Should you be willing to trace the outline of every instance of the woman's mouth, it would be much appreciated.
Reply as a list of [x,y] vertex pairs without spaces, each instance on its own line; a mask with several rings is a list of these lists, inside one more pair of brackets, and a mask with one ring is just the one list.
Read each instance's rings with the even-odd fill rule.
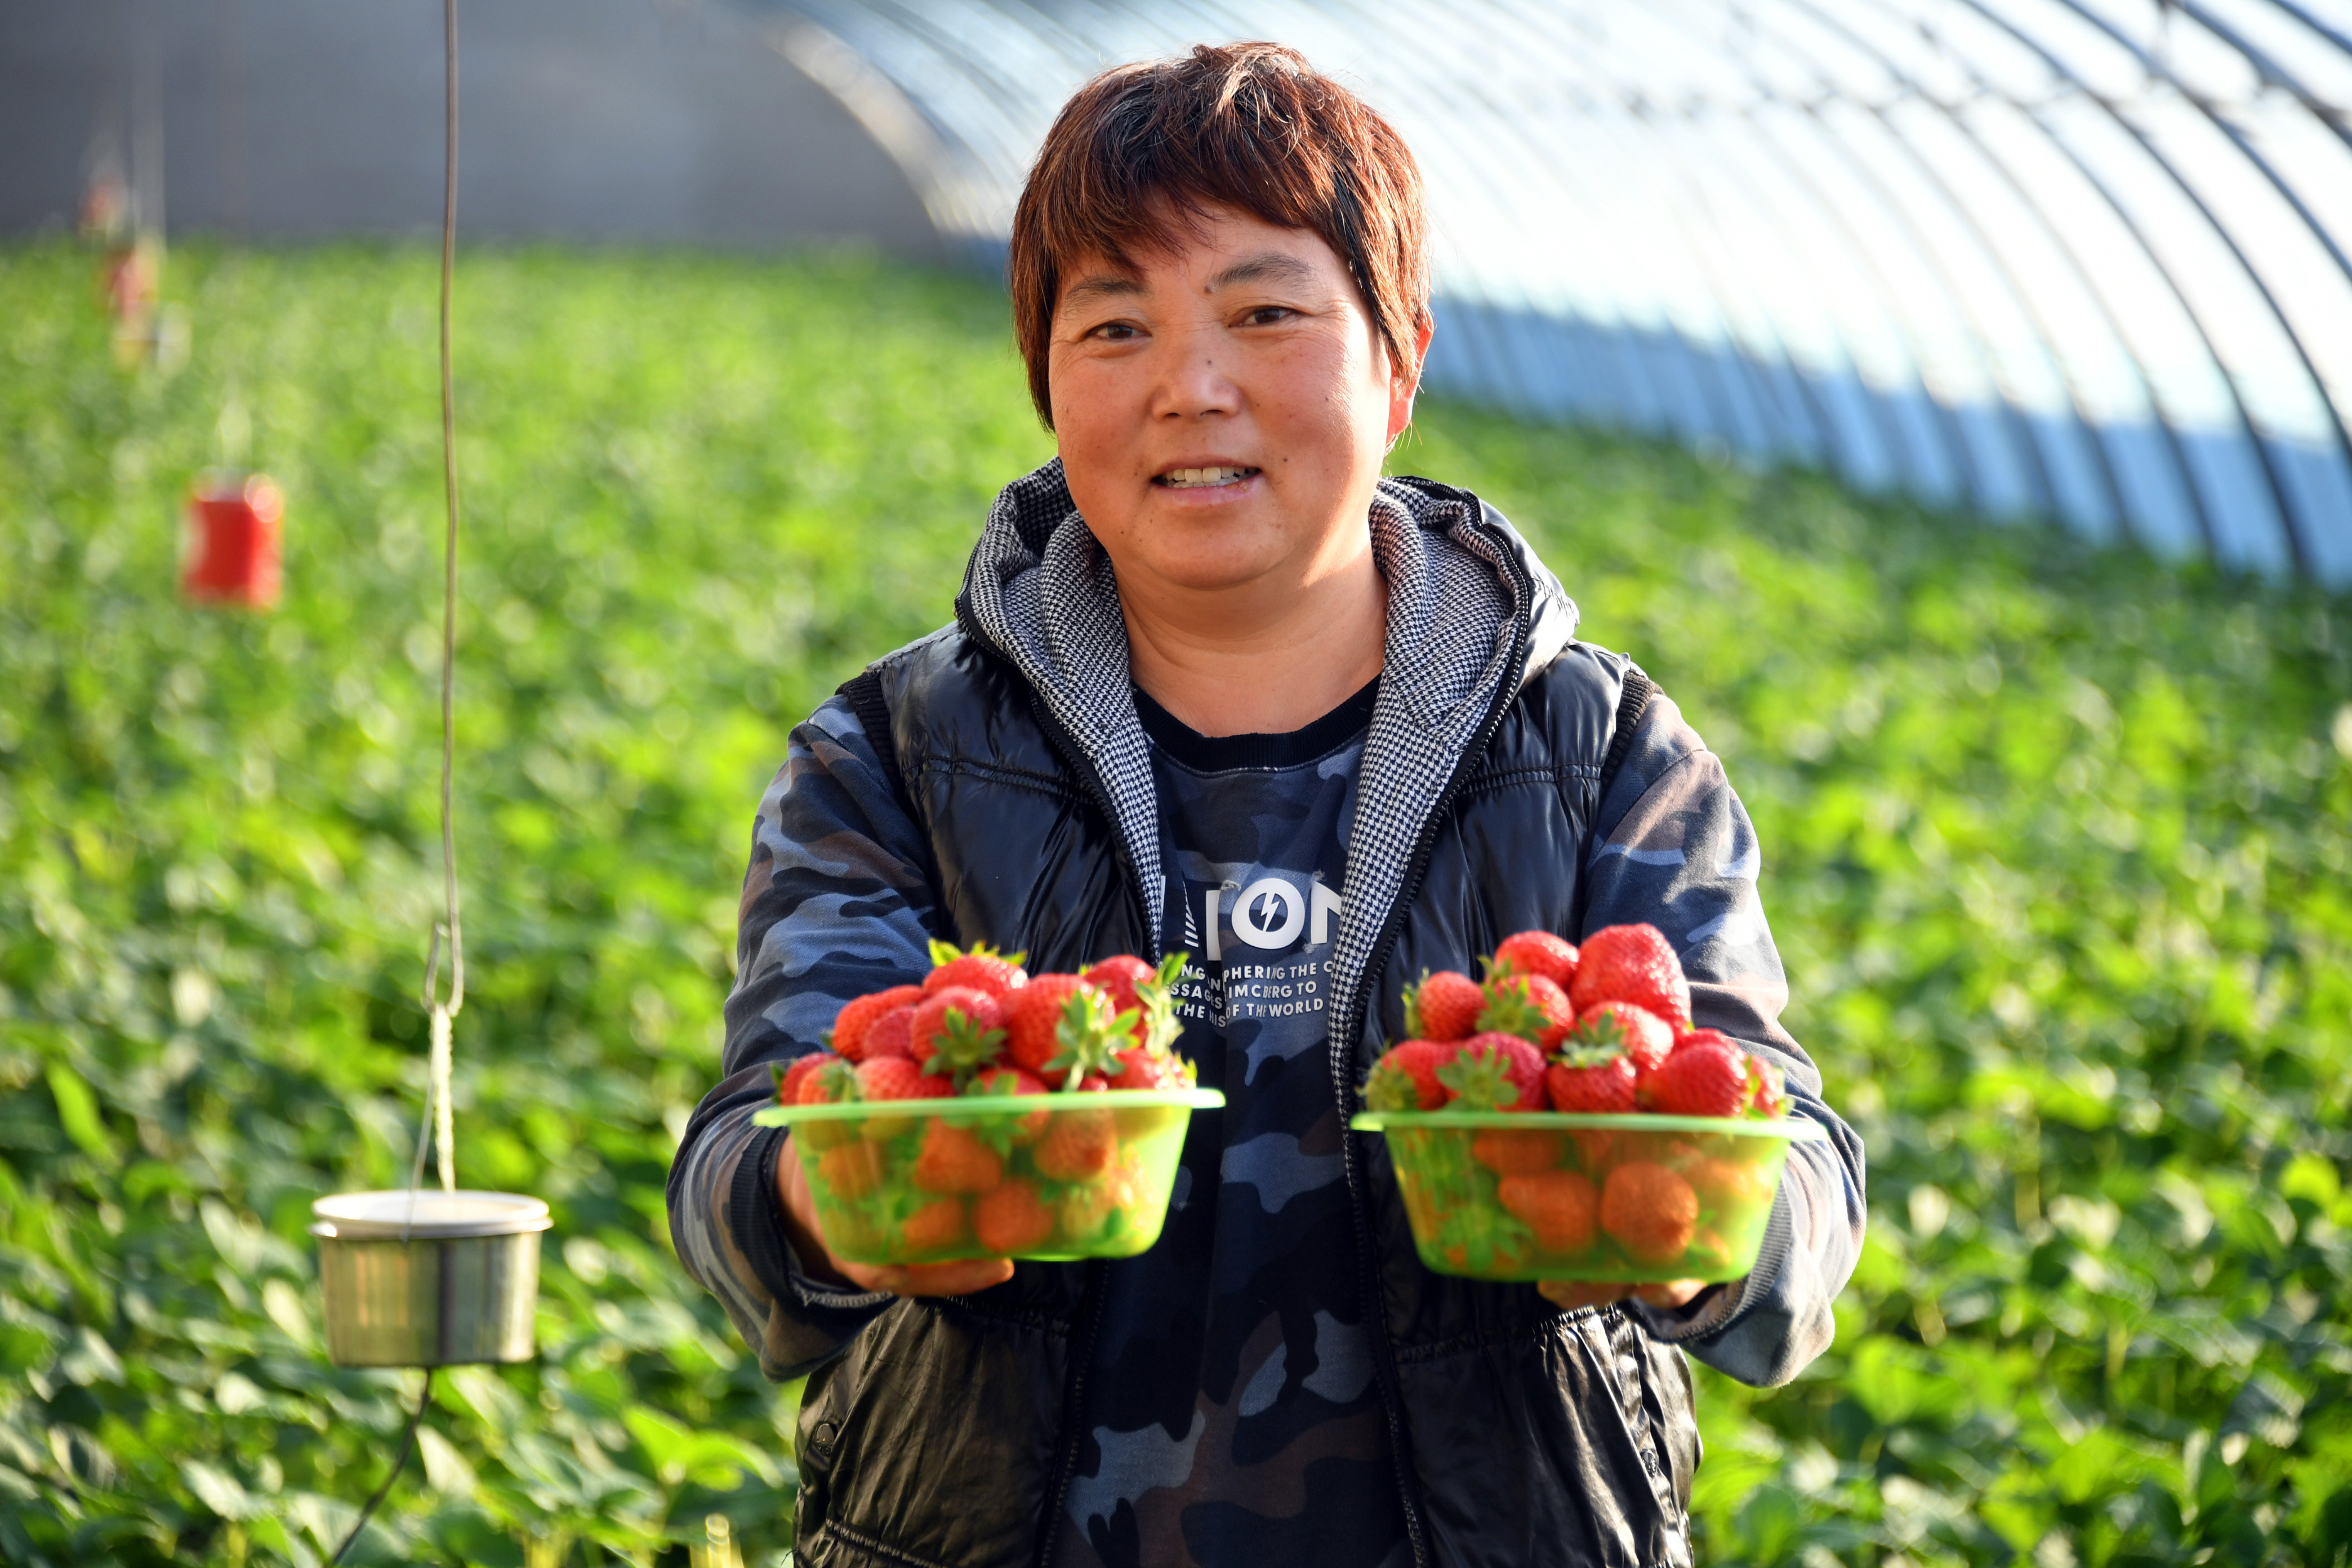
[[1258,468],[1252,467],[1204,467],[1175,468],[1155,477],[1153,483],[1171,489],[1211,488],[1236,483],[1259,472]]

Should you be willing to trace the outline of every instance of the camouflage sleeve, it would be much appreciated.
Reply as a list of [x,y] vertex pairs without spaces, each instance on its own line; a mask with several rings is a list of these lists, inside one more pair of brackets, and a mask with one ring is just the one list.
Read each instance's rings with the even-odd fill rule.
[[1859,1138],[1824,1102],[1820,1071],[1779,1020],[1790,992],[1757,889],[1762,857],[1753,826],[1719,763],[1663,694],[1654,698],[1637,728],[1622,767],[1596,814],[1586,873],[1585,931],[1614,924],[1648,922],[1676,942],[1690,984],[1696,1024],[1720,1030],[1784,1069],[1795,1112],[1822,1124],[1829,1140],[1794,1144],[1756,1268],[1744,1280],[1711,1289],[1676,1311],[1633,1305],[1648,1331],[1730,1376],[1760,1387],[1786,1384],[1831,1344],[1834,1330],[1832,1304],[1857,1262],[1865,1224],[1864,1153]]
[[798,1377],[836,1352],[893,1299],[830,1286],[805,1274],[784,1233],[772,1174],[783,1133],[752,1125],[751,1116],[772,1097],[771,1065],[819,1048],[840,1005],[859,994],[921,980],[937,917],[919,829],[893,789],[856,713],[835,697],[791,733],[787,759],[760,804],[739,919],[738,977],[727,1003],[721,1079],[690,1118],[669,1177],[668,1204],[674,1246],[689,1274],[718,1297],[772,1379]]

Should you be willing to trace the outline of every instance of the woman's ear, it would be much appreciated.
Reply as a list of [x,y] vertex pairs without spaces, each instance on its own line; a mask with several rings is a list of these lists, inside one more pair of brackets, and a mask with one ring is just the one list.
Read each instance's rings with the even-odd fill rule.
[[1428,349],[1433,335],[1433,317],[1424,317],[1416,329],[1412,363],[1391,365],[1391,396],[1387,428],[1387,440],[1391,447],[1412,421],[1413,405]]

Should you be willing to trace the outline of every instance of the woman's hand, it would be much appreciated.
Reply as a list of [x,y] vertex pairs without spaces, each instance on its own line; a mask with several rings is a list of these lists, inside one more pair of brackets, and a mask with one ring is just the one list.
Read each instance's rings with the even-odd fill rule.
[[779,1148],[774,1177],[790,1238],[804,1271],[826,1282],[894,1293],[903,1297],[966,1295],[1003,1282],[1013,1275],[1013,1262],[1004,1258],[957,1261],[932,1265],[870,1266],[834,1258],[825,1246],[800,1161],[789,1134]]
[[1616,1302],[1633,1296],[1656,1308],[1672,1309],[1685,1306],[1707,1288],[1705,1282],[1696,1280],[1642,1283],[1550,1280],[1538,1282],[1538,1292],[1556,1305],[1569,1310]]

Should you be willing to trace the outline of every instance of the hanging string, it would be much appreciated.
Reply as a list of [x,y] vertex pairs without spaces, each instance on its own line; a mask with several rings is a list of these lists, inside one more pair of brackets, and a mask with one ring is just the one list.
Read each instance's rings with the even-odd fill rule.
[[[439,810],[444,874],[444,914],[433,930],[422,995],[431,1023],[426,1126],[421,1126],[410,1189],[421,1184],[428,1130],[437,1151],[437,1173],[444,1191],[455,1189],[453,1120],[450,1089],[452,1021],[463,1006],[465,984],[463,936],[455,851],[453,795],[455,748],[454,693],[459,521],[451,342],[458,119],[456,0],[444,0],[445,46],[445,188],[440,280],[439,354],[446,529],[441,682],[442,736]],[[449,967],[449,990],[446,1000],[439,995],[438,978],[445,945]]]

